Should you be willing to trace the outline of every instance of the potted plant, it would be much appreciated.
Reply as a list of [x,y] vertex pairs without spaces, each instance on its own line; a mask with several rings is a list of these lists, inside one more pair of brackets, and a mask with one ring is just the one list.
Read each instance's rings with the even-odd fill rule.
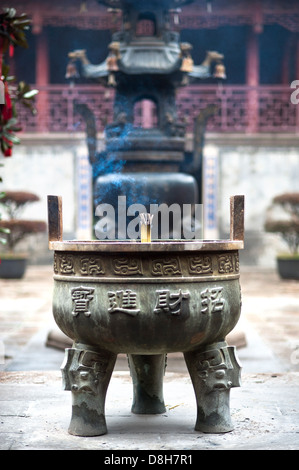
[[7,191],[1,196],[0,203],[8,219],[0,220],[0,229],[2,229],[2,238],[4,235],[6,243],[2,246],[6,249],[0,252],[0,278],[22,278],[26,270],[28,256],[21,253],[16,250],[16,246],[23,240],[30,235],[46,231],[47,226],[45,222],[36,220],[27,220],[19,218],[20,214],[28,204],[38,201],[39,197],[33,193],[20,191]]
[[[265,225],[265,231],[273,233],[279,233],[286,244],[288,248],[288,252],[277,255],[277,265],[280,276],[284,279],[299,279],[299,193],[284,193],[273,198],[272,204],[269,210],[268,216]],[[277,215],[273,217],[275,210]]]

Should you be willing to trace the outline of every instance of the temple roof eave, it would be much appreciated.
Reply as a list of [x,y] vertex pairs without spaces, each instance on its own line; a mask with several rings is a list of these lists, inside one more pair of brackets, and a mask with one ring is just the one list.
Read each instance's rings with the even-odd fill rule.
[[172,65],[171,67],[163,68],[151,66],[143,66],[127,67],[120,61],[119,61],[117,70],[110,70],[107,65],[106,61],[98,65],[89,64],[83,66],[83,77],[91,79],[97,79],[106,78],[112,73],[118,72],[123,73],[127,75],[143,75],[147,74],[154,75],[161,75],[170,74],[180,70],[181,61],[179,59],[176,64]]
[[193,65],[192,71],[188,72],[188,76],[191,78],[196,79],[202,79],[209,78],[211,77],[210,68],[209,66],[199,65]]
[[163,41],[162,44],[134,44],[120,48],[120,56],[118,62],[119,70],[129,74],[153,73],[164,74],[171,73],[176,70],[179,70],[181,63],[181,50],[178,44],[166,45]]
[[132,64],[132,63],[120,60],[118,64],[119,71],[129,75],[154,74],[169,74],[174,72],[180,70],[181,63],[181,59],[179,57],[177,60],[172,62],[173,63],[166,64],[159,60],[153,61],[155,60],[147,61],[149,62],[144,61],[138,64],[139,63]]
[[[162,74],[170,74],[180,70],[181,66],[181,59],[179,58],[170,66],[166,67],[162,67],[158,64],[155,66],[149,64],[145,65],[132,66],[128,66],[121,60],[118,61],[118,65],[117,70],[110,70],[106,60],[100,64],[96,65],[91,64],[87,64],[83,66],[83,74],[85,78],[95,79],[106,78],[108,77],[110,73],[117,72],[121,72],[128,75],[132,75],[155,74],[159,75]],[[193,79],[205,79],[211,77],[210,69],[208,66],[198,65],[193,65],[192,71],[188,72],[188,76]]]
[[106,60],[100,64],[96,65],[92,64],[85,64],[82,66],[83,76],[86,78],[95,79],[108,77],[108,76],[110,72],[109,72]]
[[[174,72],[180,70],[182,62],[181,52],[179,47],[165,47],[165,43],[164,46],[152,49],[148,47],[132,46],[120,47],[120,53],[118,59],[110,60],[112,57],[108,57],[105,61],[98,65],[86,64],[83,67],[83,73],[86,78],[98,78],[108,76],[109,73],[119,71],[129,75],[148,74],[169,74]],[[112,68],[109,64],[113,64]]]
[[[144,7],[148,8],[150,6],[154,7],[157,6],[167,9],[177,8],[187,4],[194,3],[194,0],[139,0],[139,4],[144,8]],[[98,3],[107,6],[111,8],[116,8],[123,9],[133,4],[135,0],[97,0]]]

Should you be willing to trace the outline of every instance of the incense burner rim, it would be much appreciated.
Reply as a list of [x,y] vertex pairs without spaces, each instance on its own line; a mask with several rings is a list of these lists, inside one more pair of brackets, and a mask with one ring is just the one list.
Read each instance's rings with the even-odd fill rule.
[[204,252],[211,251],[227,251],[243,249],[244,248],[244,244],[243,240],[172,240],[163,241],[161,240],[142,243],[138,240],[128,240],[120,241],[121,240],[102,241],[98,240],[86,241],[69,240],[71,241],[49,241],[49,249],[56,251],[109,252],[135,252],[177,252],[200,251]]

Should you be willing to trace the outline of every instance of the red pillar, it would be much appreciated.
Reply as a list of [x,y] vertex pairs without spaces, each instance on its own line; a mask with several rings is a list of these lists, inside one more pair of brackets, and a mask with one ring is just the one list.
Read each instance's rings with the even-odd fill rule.
[[295,64],[295,79],[298,80],[299,78],[299,39],[297,39],[296,44],[296,50],[295,55],[296,53]]
[[248,126],[247,131],[251,133],[257,132],[258,128],[258,112],[259,108],[258,97],[259,75],[259,56],[258,35],[255,33],[253,27],[249,32],[247,43],[247,51],[246,74],[246,85],[253,88],[248,90],[247,98],[248,100]]
[[49,84],[49,68],[48,45],[48,39],[45,31],[42,31],[37,38],[36,61],[36,82],[38,85],[45,86]]
[[49,62],[48,39],[46,31],[41,29],[42,28],[37,28],[36,31],[38,33],[36,39],[36,86],[39,91],[37,98],[36,106],[38,114],[37,117],[37,124],[39,132],[48,132],[49,103],[47,86],[49,85],[50,71]]
[[282,62],[281,82],[283,85],[290,86],[290,69],[291,51],[293,51],[294,41],[295,35],[291,34],[288,38],[287,40],[284,48],[284,52]]
[[247,85],[252,86],[259,86],[259,56],[258,39],[258,35],[251,29],[249,32],[247,43],[247,56],[246,73],[246,77]]
[[150,128],[153,127],[153,109],[154,105],[152,101],[148,100],[144,99],[146,100],[142,100],[141,104],[142,108],[141,107],[142,117],[142,127],[146,128]]

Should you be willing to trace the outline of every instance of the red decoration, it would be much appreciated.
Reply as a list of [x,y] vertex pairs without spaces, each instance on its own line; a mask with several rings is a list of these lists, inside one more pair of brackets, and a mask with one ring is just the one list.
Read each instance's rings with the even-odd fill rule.
[[11,43],[9,46],[9,56],[11,59],[14,55],[14,47]]
[[4,82],[5,98],[5,103],[3,106],[2,110],[2,114],[3,120],[7,122],[8,120],[12,118],[13,115],[12,104],[8,88],[7,82]]
[[[4,152],[4,157],[11,157],[12,155],[12,148],[11,147],[7,148]],[[7,139],[3,139],[6,140],[9,145],[12,145],[12,142]]]
[[[0,120],[2,124],[3,125],[8,124],[7,123],[13,116],[13,111],[11,99],[8,88],[7,82],[4,82],[4,93],[5,103],[0,106],[1,118]],[[3,137],[3,141],[9,146],[3,152],[4,157],[8,157],[12,156],[12,147],[13,143],[7,137]],[[7,132],[10,133],[10,131]]]

